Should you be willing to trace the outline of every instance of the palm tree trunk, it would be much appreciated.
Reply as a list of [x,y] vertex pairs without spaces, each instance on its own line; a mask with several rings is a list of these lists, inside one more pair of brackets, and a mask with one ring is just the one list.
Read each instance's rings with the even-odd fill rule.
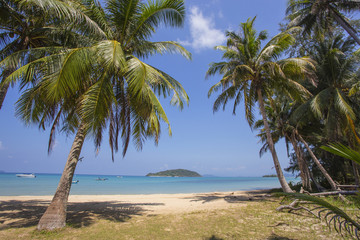
[[354,175],[355,180],[355,184],[359,186],[359,173],[357,165],[354,161],[351,161]]
[[334,9],[330,8],[332,13],[334,13],[331,15],[333,15],[336,21],[351,37],[360,45],[360,40],[358,36],[356,34],[356,30],[347,22],[340,16],[339,15]]
[[41,218],[37,226],[37,230],[52,230],[65,227],[66,219],[66,214],[68,198],[69,195],[73,177],[78,160],[81,152],[82,146],[84,142],[85,136],[85,125],[81,124],[77,132],[69,154],[67,160],[66,164],[59,183],[57,189],[53,198],[49,206],[46,211]]
[[337,186],[331,177],[325,169],[317,158],[312,151],[307,143],[302,137],[303,136],[299,135],[298,136],[300,140],[305,146],[313,160],[317,166],[323,174],[329,183],[331,187],[331,189],[335,191],[336,190],[339,188]]
[[296,141],[293,137],[288,137],[293,146],[295,152],[297,157],[298,165],[302,182],[303,187],[307,190],[312,191],[310,180],[310,175],[309,170],[304,159],[303,158],[300,152],[299,147]]
[[289,193],[293,192],[289,186],[284,176],[278,159],[273,141],[271,136],[270,129],[268,123],[264,105],[263,97],[262,96],[261,89],[258,89],[257,92],[260,109],[262,116],[268,144],[271,152],[277,174],[277,176],[281,185],[283,191],[287,193]]

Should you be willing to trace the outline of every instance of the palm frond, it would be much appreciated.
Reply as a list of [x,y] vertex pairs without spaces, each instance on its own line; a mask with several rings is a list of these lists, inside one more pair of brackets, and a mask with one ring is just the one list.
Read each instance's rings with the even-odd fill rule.
[[347,232],[351,236],[355,237],[359,239],[360,237],[359,231],[360,229],[360,224],[351,217],[345,212],[339,208],[320,198],[304,194],[294,193],[278,193],[274,195],[288,197],[293,199],[297,199],[307,201],[318,206],[312,210],[318,210],[318,217],[321,219],[323,215],[323,218],[329,227],[333,226],[333,227],[338,233],[342,234],[343,231]]
[[356,162],[359,164],[360,164],[360,155],[359,151],[354,150],[340,143],[331,143],[326,146],[321,146],[322,149],[339,156]]

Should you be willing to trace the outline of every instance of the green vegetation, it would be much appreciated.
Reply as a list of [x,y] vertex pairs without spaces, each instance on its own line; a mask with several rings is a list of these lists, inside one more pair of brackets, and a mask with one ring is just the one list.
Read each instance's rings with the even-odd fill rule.
[[145,176],[151,176],[168,177],[201,177],[201,175],[196,172],[188,170],[182,169],[177,169],[173,170],[168,170],[155,173],[150,173]]

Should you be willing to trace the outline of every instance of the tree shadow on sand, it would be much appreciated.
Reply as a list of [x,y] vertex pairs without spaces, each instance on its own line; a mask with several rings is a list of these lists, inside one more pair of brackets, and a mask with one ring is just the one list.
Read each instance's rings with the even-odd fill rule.
[[[105,202],[73,202],[68,204],[67,219],[67,224],[74,228],[78,228],[84,226],[88,226],[94,223],[96,219],[103,219],[118,222],[124,222],[136,215],[143,215],[146,210],[141,206],[158,205],[164,205],[161,203],[123,203],[116,201],[107,201]],[[49,201],[39,201],[35,200],[27,201],[0,201],[0,230],[10,228],[19,228],[23,227],[36,226],[39,220],[49,204]]]
[[242,192],[238,193],[234,192],[229,194],[218,193],[214,193],[198,194],[189,198],[185,198],[188,199],[192,199],[189,201],[193,201],[195,202],[200,201],[203,203],[207,203],[209,202],[223,199],[229,203],[236,203],[252,201],[269,201],[270,199],[269,190],[257,190],[259,191],[254,191]]

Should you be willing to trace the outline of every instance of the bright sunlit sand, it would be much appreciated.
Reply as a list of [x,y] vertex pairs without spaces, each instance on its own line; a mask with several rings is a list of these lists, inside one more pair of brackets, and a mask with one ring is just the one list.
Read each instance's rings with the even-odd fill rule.
[[[117,206],[121,208],[125,206],[128,207],[135,208],[146,214],[159,214],[178,213],[207,210],[221,209],[230,208],[234,202],[244,202],[269,197],[269,190],[258,190],[254,191],[217,192],[207,193],[175,194],[159,194],[137,195],[70,195],[69,200],[69,204],[75,207],[77,204],[81,204],[85,209],[87,206],[89,211],[95,208],[106,208],[110,207],[116,210]],[[20,205],[29,202],[34,203],[38,206],[44,206],[51,201],[52,196],[0,196],[0,201],[7,204],[9,206],[13,206],[15,210]]]

